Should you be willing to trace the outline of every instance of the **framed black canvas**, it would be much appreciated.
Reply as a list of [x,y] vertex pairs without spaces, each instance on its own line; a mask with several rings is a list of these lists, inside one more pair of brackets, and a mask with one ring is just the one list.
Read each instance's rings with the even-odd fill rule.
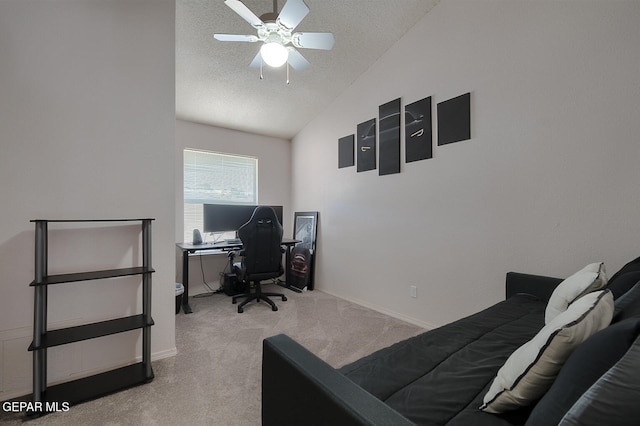
[[399,98],[379,106],[379,147],[380,151],[379,156],[379,175],[386,175],[400,172],[400,128],[401,122],[400,117],[401,99]]
[[376,168],[376,118],[372,119],[357,125],[357,172],[372,170]]
[[405,159],[406,163],[432,158],[433,154],[432,145],[432,100],[430,96],[405,106]]
[[437,104],[438,124],[438,146],[470,139],[470,92]]
[[353,166],[355,162],[354,151],[354,143],[355,135],[351,133],[351,135],[343,137],[338,140],[339,147],[338,148],[338,167],[341,168]]
[[[309,268],[308,275],[305,283],[308,290],[313,290],[313,276],[315,260],[318,218],[318,211],[311,211],[307,212],[294,212],[294,223],[293,238],[300,241],[294,248],[294,252],[309,252],[310,258],[305,261]],[[292,263],[296,262],[295,256],[293,256]]]

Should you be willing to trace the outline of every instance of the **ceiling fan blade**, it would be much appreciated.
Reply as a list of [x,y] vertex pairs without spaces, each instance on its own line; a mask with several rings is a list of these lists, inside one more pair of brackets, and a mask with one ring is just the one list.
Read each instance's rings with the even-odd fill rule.
[[252,68],[256,68],[260,67],[262,63],[262,59],[260,49],[252,61],[249,66]]
[[303,0],[288,0],[283,7],[276,21],[283,25],[290,30],[293,30],[304,18],[309,12],[309,9]]
[[225,4],[228,6],[249,23],[255,28],[260,27],[264,25],[263,21],[258,17],[239,0],[225,0]]
[[226,34],[214,34],[214,38],[220,41],[230,41],[251,42],[255,42],[259,40],[257,36],[251,35],[246,35]]
[[326,50],[331,50],[334,44],[335,40],[333,34],[331,33],[299,32],[294,34],[292,40],[294,46],[301,48],[319,49]]
[[304,57],[304,56],[294,49],[290,48],[288,59],[288,63],[295,69],[299,71],[309,68],[310,64]]

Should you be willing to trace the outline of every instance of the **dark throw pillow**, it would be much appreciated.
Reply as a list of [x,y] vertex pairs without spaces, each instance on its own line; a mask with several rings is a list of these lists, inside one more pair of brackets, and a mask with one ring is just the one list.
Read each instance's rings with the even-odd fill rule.
[[640,318],[632,318],[607,327],[592,336],[574,351],[560,371],[554,383],[533,410],[526,425],[557,425],[584,393],[622,358],[640,334]]
[[613,295],[614,299],[618,299],[631,289],[640,279],[640,271],[632,271],[619,275],[614,281],[610,281],[607,286],[611,291]]
[[[614,289],[616,287],[615,283],[619,277],[626,274],[630,272],[640,272],[640,257],[639,257],[629,262],[625,265],[618,271],[609,278],[609,285],[614,284],[613,287]],[[612,289],[613,294],[615,299],[620,295],[615,293],[617,292]]]
[[629,349],[618,362],[594,383],[578,400],[565,415],[558,426],[600,426],[605,425],[628,426],[637,426],[640,418],[640,380],[637,373],[640,369],[640,337],[638,337]]
[[614,316],[611,322],[618,322],[633,317],[640,316],[640,278],[639,281],[629,290],[620,297],[614,301]]

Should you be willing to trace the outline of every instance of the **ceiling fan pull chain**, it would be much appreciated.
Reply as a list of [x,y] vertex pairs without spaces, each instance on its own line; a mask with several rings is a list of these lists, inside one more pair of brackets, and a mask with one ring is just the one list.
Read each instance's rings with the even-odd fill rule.
[[263,61],[261,57],[260,66],[260,80],[263,80]]
[[286,83],[288,86],[290,82],[289,75],[289,63],[287,60],[286,67]]

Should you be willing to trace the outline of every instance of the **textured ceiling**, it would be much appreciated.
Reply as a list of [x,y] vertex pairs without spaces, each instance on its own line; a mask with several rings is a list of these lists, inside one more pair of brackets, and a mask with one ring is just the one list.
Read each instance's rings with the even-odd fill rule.
[[[292,139],[299,131],[366,70],[436,4],[437,0],[304,0],[311,10],[295,31],[318,32],[333,32],[336,43],[332,51],[298,49],[312,65],[304,71],[290,70],[290,84],[286,85],[286,67],[275,69],[264,67],[264,79],[260,80],[260,70],[248,66],[260,48],[260,43],[224,42],[213,39],[213,33],[245,34],[254,35],[256,31],[221,0],[176,0],[176,117],[179,119],[288,139]],[[243,0],[244,4],[257,16],[273,11],[273,0]],[[279,0],[278,11],[282,8],[285,0]]]

